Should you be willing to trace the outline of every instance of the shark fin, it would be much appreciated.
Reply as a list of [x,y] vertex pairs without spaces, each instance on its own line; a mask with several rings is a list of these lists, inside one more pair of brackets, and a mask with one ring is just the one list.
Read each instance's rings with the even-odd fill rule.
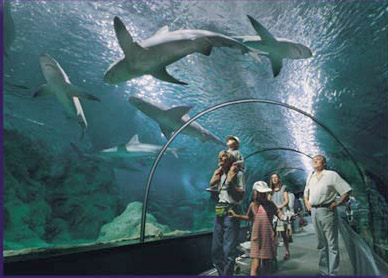
[[81,133],[80,140],[82,140],[84,138],[85,134],[88,124],[80,101],[78,97],[72,97],[73,102],[76,109],[76,113],[78,117],[78,122],[82,130]]
[[196,40],[201,40],[201,42],[203,46],[198,52],[206,56],[210,56],[213,46],[213,44],[209,39],[205,37],[206,38],[201,38]]
[[206,56],[210,56],[211,52],[213,47],[210,45],[206,46],[202,51],[199,52],[202,54]]
[[138,134],[137,134],[133,136],[127,144],[127,146],[133,144],[139,144],[139,141]]
[[265,27],[252,17],[248,15],[247,15],[253,27],[257,33],[261,38],[264,41],[276,40],[274,37]]
[[280,58],[275,58],[272,56],[268,57],[270,58],[272,69],[274,77],[278,76],[281,70],[282,66],[282,59]]
[[33,95],[34,99],[36,97],[40,97],[50,95],[52,94],[52,91],[49,90],[47,86],[47,84],[43,84],[45,85],[41,85],[38,89]]
[[154,77],[160,80],[164,81],[181,85],[187,85],[187,83],[183,82],[180,81],[176,79],[170,75],[168,73],[165,68],[161,68],[161,69],[151,74],[154,76]]
[[154,36],[161,35],[161,34],[169,32],[169,28],[166,24],[166,26],[164,26],[157,31],[154,35]]
[[192,106],[177,106],[179,107],[174,107],[164,112],[170,118],[176,119],[180,119],[186,114],[187,114],[190,109],[192,109]]
[[138,43],[134,42],[132,37],[121,20],[120,20],[118,16],[114,17],[114,28],[118,42],[126,57],[129,57],[134,55],[133,51],[134,52],[140,51],[144,51],[145,49],[141,47]]
[[72,99],[75,107],[76,109],[76,113],[78,118],[78,122],[80,126],[82,131],[81,132],[80,140],[84,139],[85,134],[88,124],[84,113],[82,107],[81,103],[78,97],[73,97]]
[[76,86],[70,84],[67,88],[66,91],[66,93],[69,98],[76,97],[80,98],[95,101],[99,101],[100,103],[100,99],[86,92],[82,89]]
[[163,134],[164,134],[167,139],[170,139],[173,132],[173,130],[168,127],[164,126],[162,126],[160,125],[161,130]]

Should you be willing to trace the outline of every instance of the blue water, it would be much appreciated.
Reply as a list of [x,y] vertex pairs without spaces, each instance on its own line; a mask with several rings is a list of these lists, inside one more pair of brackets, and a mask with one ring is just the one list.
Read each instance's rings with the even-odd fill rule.
[[[18,220],[13,221],[26,228],[26,239],[10,238],[9,249],[29,248],[46,244],[76,244],[77,240],[94,241],[99,233],[99,228],[119,215],[130,202],[143,201],[144,188],[153,159],[123,161],[138,170],[118,169],[109,164],[99,165],[100,173],[91,166],[85,170],[82,165],[100,162],[86,162],[79,158],[70,146],[71,142],[87,153],[92,153],[128,142],[133,135],[138,134],[141,142],[163,145],[167,141],[155,122],[127,102],[128,96],[137,95],[169,106],[192,105],[191,116],[219,103],[245,98],[254,98],[278,101],[301,109],[323,122],[346,148],[348,152],[324,129],[302,114],[278,106],[258,103],[229,106],[201,117],[197,122],[222,139],[229,134],[237,135],[242,142],[240,150],[244,156],[266,148],[291,148],[311,155],[322,153],[327,156],[329,167],[338,171],[351,183],[356,197],[367,207],[371,203],[367,196],[372,194],[375,207],[385,208],[379,218],[386,217],[387,151],[387,138],[384,120],[387,116],[387,21],[388,3],[380,1],[357,2],[329,1],[210,1],[11,1],[11,11],[15,26],[15,40],[5,62],[4,125],[7,130],[17,131],[48,160],[46,178],[33,177],[45,194],[38,192],[40,199],[22,198],[17,194],[5,195],[11,220],[31,212],[36,203],[40,201],[47,218],[29,226]],[[247,13],[257,19],[276,37],[283,37],[308,46],[313,52],[313,58],[301,60],[285,60],[279,77],[273,78],[269,61],[264,57],[258,62],[250,56],[229,48],[215,48],[209,57],[199,54],[190,55],[169,66],[167,71],[176,78],[190,84],[186,86],[170,84],[146,75],[115,86],[103,83],[103,75],[109,65],[122,56],[113,28],[113,16],[119,16],[137,42],[152,36],[162,26],[167,25],[171,30],[186,29],[204,29],[228,35],[256,35],[247,18]],[[170,147],[184,147],[178,159],[168,155],[164,156],[153,179],[149,209],[158,222],[168,226],[173,230],[183,230],[189,233],[211,229],[211,208],[205,189],[217,163],[217,154],[223,147],[210,143],[202,143],[195,138],[180,134]],[[68,177],[83,170],[95,173],[92,179],[96,183],[108,175],[107,182],[114,190],[108,194],[117,207],[106,201],[106,206],[110,206],[109,214],[93,222],[97,215],[90,217],[94,231],[75,233],[69,231],[79,229],[55,205],[50,198],[53,184],[58,185],[58,192],[67,196],[66,203],[91,185],[86,182],[74,182],[73,189],[60,183]],[[39,55],[47,53],[59,62],[73,83],[100,98],[101,102],[82,102],[89,125],[85,138],[81,140],[79,126],[65,117],[62,107],[54,97],[32,98],[33,92],[45,81],[39,65]],[[311,168],[310,160],[302,155],[285,151],[271,151],[253,156],[246,161],[248,189],[256,180],[268,179],[268,174],[281,168],[299,168],[305,171],[280,169],[284,181],[295,193],[303,190],[304,182]],[[6,180],[6,188],[14,187],[21,191],[26,191],[31,182],[12,183]],[[10,169],[14,155],[8,151],[5,170],[16,176],[21,174]],[[59,221],[63,231],[47,240],[48,227],[58,228]],[[62,168],[62,180],[49,183],[47,179]],[[367,178],[368,186],[349,157],[349,152]],[[15,213],[16,207],[20,202],[30,209],[26,212]],[[64,165],[72,161],[79,166],[67,173]],[[384,237],[384,229],[376,224],[375,237]],[[27,86],[28,90],[10,87],[9,83]],[[23,148],[18,144],[15,148],[23,156]],[[92,206],[81,210],[87,215]],[[79,202],[94,202],[86,197]],[[101,193],[99,188],[88,196]],[[24,159],[20,158],[16,164],[23,163]],[[31,223],[35,216],[28,216]]]

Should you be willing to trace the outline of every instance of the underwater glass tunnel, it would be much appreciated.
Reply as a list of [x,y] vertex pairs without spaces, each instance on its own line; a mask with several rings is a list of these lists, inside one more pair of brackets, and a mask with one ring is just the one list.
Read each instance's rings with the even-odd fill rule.
[[[388,63],[388,2],[381,1],[111,1],[32,1],[8,0],[3,3],[3,186],[3,256],[6,264],[38,258],[43,259],[70,253],[79,253],[125,246],[140,246],[144,243],[172,242],[212,234],[215,202],[207,191],[211,177],[218,164],[218,153],[226,148],[225,137],[232,134],[240,139],[240,151],[245,158],[246,193],[241,207],[245,212],[250,202],[253,182],[261,180],[268,182],[271,174],[278,173],[288,189],[298,197],[302,194],[309,174],[313,171],[312,156],[322,153],[327,159],[327,167],[338,172],[352,187],[350,232],[366,244],[373,256],[388,262],[388,169],[387,165]],[[130,268],[119,273],[131,274]]]

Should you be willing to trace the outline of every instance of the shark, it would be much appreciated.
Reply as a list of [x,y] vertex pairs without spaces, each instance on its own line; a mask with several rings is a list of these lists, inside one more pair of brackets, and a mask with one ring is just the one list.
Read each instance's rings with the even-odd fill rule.
[[82,107],[80,99],[85,99],[95,101],[100,101],[98,98],[86,92],[82,89],[72,84],[71,83],[67,75],[58,62],[53,58],[46,54],[42,54],[40,57],[40,63],[42,71],[47,83],[39,87],[37,91],[33,95],[33,97],[40,97],[50,95],[55,95],[58,100],[62,105],[68,118],[73,119],[77,119],[82,129],[82,133],[81,137],[82,139],[88,124]]
[[281,70],[283,62],[283,59],[304,59],[312,57],[312,51],[307,47],[303,45],[284,38],[276,38],[261,24],[251,16],[247,15],[255,31],[257,32],[258,36],[233,36],[233,38],[238,40],[247,46],[257,51],[259,55],[267,56],[270,60],[274,77],[278,76]]
[[[170,108],[158,103],[135,96],[130,96],[128,100],[130,103],[146,115],[156,121],[159,125],[162,132],[167,139],[171,138],[172,134],[183,125],[190,120],[190,116],[186,113],[193,107],[191,106],[181,106]],[[192,122],[190,125],[185,128],[182,132],[187,135],[197,138],[202,142],[210,141],[224,146],[226,144],[216,136],[209,131],[204,128],[196,122]]]
[[77,157],[80,161],[88,163],[88,162],[95,163],[104,163],[108,165],[107,167],[110,167],[118,169],[122,169],[130,171],[141,172],[143,167],[138,167],[138,165],[135,165],[124,160],[113,157],[111,157],[105,156],[100,154],[100,152],[92,151],[86,151],[86,152],[80,149],[76,144],[72,143],[70,143],[70,145],[73,150],[77,155]]
[[[112,157],[118,157],[133,158],[154,156],[162,150],[162,146],[150,144],[141,143],[137,134],[130,139],[130,140],[127,144],[121,145],[111,148],[105,149],[100,151],[100,155]],[[167,148],[166,152],[171,154],[178,158],[178,148]]]
[[193,29],[170,31],[167,25],[160,29],[151,37],[139,43],[134,41],[132,37],[121,20],[116,16],[114,19],[114,29],[119,45],[124,53],[125,57],[118,60],[109,66],[104,75],[104,82],[111,84],[117,84],[148,74],[160,80],[181,85],[187,85],[187,83],[178,80],[172,76],[167,71],[165,67],[192,53],[201,53],[207,56],[211,54],[213,47],[226,47],[238,49],[244,54],[251,50],[237,40],[225,35],[205,30]]

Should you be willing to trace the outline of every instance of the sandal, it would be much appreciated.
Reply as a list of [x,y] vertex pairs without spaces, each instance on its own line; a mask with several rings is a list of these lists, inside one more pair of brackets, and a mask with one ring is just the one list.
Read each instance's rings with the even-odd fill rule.
[[289,260],[290,258],[290,254],[288,253],[287,252],[283,258],[283,260]]

